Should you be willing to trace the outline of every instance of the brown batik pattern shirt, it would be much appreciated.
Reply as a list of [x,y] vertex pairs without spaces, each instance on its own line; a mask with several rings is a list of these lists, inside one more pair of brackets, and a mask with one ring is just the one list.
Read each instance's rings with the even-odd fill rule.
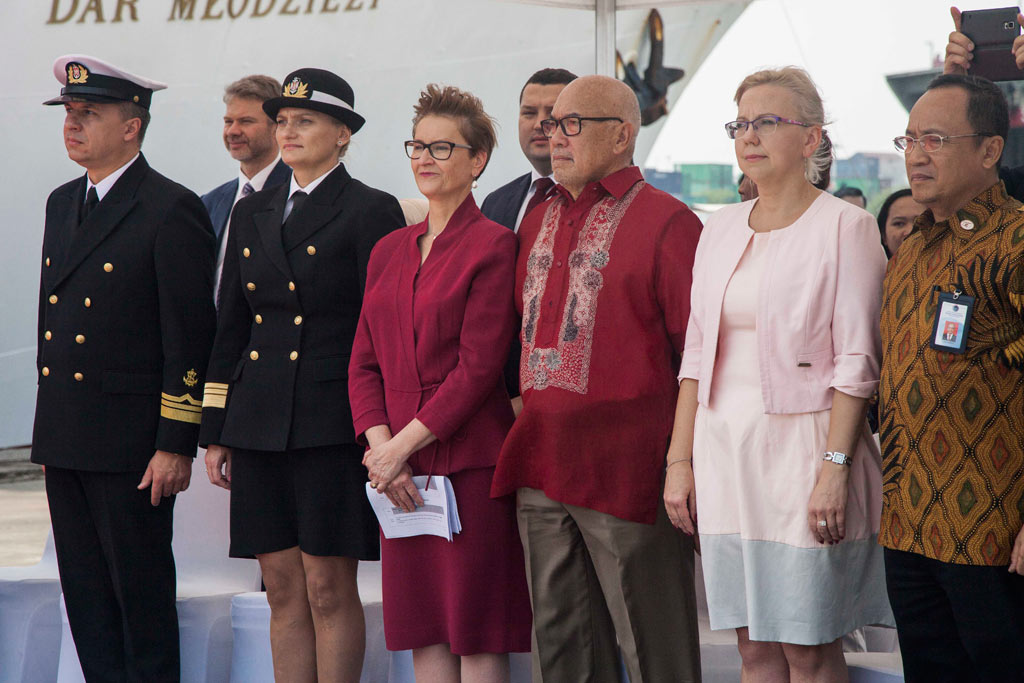
[[[1024,517],[1024,271],[1024,205],[1008,196],[1000,182],[972,200],[949,219],[937,223],[929,209],[916,220],[915,229],[891,261],[885,278],[881,325],[883,356],[880,383],[880,433],[883,455],[883,503],[880,544],[955,564],[1006,565]],[[938,293],[956,290],[976,298],[964,354],[938,351],[930,346]]]

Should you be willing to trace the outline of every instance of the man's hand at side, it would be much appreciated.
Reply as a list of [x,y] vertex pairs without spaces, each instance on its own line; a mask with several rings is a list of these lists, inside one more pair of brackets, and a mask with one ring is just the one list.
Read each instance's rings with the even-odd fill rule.
[[141,481],[137,488],[141,490],[151,486],[151,503],[154,507],[159,505],[162,497],[167,497],[178,494],[188,488],[190,481],[192,466],[192,458],[186,456],[158,450],[151,459]]

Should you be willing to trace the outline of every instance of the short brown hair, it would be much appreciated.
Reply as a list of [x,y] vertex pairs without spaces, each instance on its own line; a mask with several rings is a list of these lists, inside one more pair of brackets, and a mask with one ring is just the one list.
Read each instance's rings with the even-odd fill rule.
[[137,137],[140,149],[151,119],[150,111],[133,102],[127,101],[123,101],[118,103],[122,121],[128,121],[133,118],[139,118],[141,123]]
[[485,152],[489,164],[492,152],[497,143],[494,119],[486,113],[480,99],[471,93],[452,86],[442,86],[431,82],[421,93],[418,101],[414,108],[413,132],[420,121],[427,116],[440,116],[452,119],[457,123],[460,132],[474,153]]
[[281,95],[282,86],[276,79],[265,75],[249,75],[229,84],[225,89],[223,100],[226,104],[233,98],[240,98],[257,100],[263,102]]

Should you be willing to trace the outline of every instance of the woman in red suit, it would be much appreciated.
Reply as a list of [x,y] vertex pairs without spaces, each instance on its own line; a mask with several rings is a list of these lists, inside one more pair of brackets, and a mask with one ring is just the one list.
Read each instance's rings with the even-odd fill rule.
[[413,649],[416,681],[508,681],[508,652],[529,651],[531,615],[513,498],[490,499],[489,490],[497,455],[514,418],[501,373],[516,325],[513,297],[516,240],[513,232],[483,217],[470,193],[496,142],[493,123],[477,97],[454,88],[431,85],[421,95],[415,110],[413,139],[405,143],[418,187],[430,202],[427,220],[388,235],[375,246],[369,262],[364,301],[349,368],[349,389],[356,434],[370,446],[364,459],[373,488],[407,511],[423,501],[410,477],[424,474],[447,475],[453,484],[463,529],[451,542],[431,535],[381,541],[385,636],[390,650]]

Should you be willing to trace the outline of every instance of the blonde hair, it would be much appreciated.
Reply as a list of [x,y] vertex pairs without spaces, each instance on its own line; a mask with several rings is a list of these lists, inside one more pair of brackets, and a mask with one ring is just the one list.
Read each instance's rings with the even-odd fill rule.
[[[797,110],[797,114],[802,122],[819,126],[826,125],[823,103],[820,93],[808,73],[803,69],[793,66],[789,66],[777,69],[767,69],[756,72],[744,78],[737,89],[734,99],[737,105],[747,91],[757,86],[772,85],[786,89],[792,94]],[[833,156],[832,145],[826,131],[822,127],[822,138],[813,155],[805,160],[805,177],[811,184],[818,184],[823,177],[830,172]]]

